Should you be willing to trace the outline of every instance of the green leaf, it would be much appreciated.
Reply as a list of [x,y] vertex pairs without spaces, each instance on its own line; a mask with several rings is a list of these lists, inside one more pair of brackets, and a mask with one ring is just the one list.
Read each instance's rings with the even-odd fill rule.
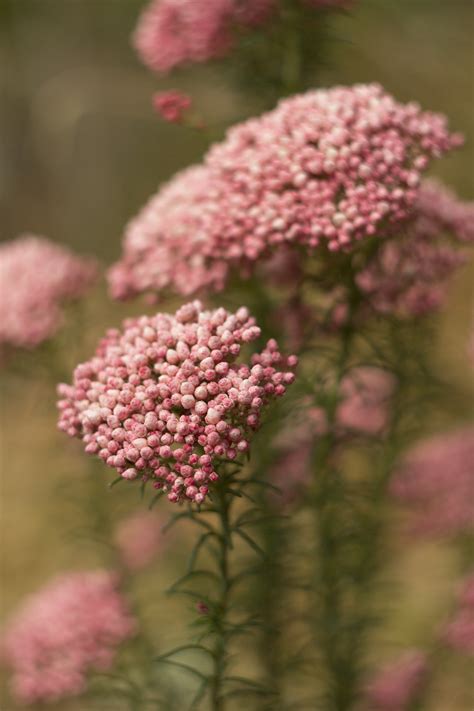
[[108,484],[108,488],[111,489],[119,483],[119,482],[124,481],[124,478],[121,476],[118,477],[113,480],[113,481]]
[[209,577],[214,580],[220,583],[220,579],[215,572],[202,569],[203,570],[195,570],[188,573],[182,576],[174,583],[170,587],[167,592],[169,593],[178,592],[179,590],[179,585],[195,577]]
[[201,535],[196,543],[193,548],[190,555],[187,568],[187,572],[191,572],[194,568],[200,551],[205,544],[208,540],[213,534],[213,533],[209,531]]
[[183,651],[198,650],[206,653],[214,657],[214,652],[206,647],[202,645],[198,644],[186,644],[175,648],[155,658],[154,657],[154,661],[163,661],[168,658]]
[[200,684],[196,693],[192,700],[188,711],[194,711],[197,707],[199,703],[205,695],[207,688],[210,682],[206,679]]
[[165,658],[158,658],[152,660],[158,663],[162,663],[177,667],[192,674],[196,676],[207,683],[209,681],[207,676],[198,670],[191,666],[177,661]]
[[158,500],[163,496],[165,492],[163,491],[159,491],[151,500],[148,506],[148,509],[151,511]]
[[240,529],[235,529],[235,533],[241,537],[250,547],[264,559],[268,558],[267,557],[265,551],[246,533]]

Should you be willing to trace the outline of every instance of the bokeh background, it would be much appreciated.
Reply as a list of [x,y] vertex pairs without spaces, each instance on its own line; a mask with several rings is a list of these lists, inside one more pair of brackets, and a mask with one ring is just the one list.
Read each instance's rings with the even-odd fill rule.
[[[200,111],[208,119],[215,137],[221,135],[226,124],[260,109],[233,87],[228,71],[218,66],[193,68],[167,81],[155,79],[138,61],[128,40],[143,2],[139,0],[2,0],[0,7],[1,136],[0,155],[1,240],[29,231],[45,235],[84,253],[93,253],[106,264],[119,256],[122,227],[160,183],[181,168],[199,159],[208,143],[209,134],[162,123],[153,112],[150,101],[152,91],[169,86],[191,92]],[[99,554],[80,532],[91,519],[89,486],[95,485],[97,501],[107,499],[107,514],[112,520],[143,505],[131,490],[106,491],[106,475],[98,464],[95,476],[84,476],[90,461],[79,454],[80,447],[56,432],[54,385],[90,347],[106,326],[118,324],[126,314],[139,312],[139,304],[123,306],[109,303],[102,284],[80,312],[80,337],[68,342],[67,354],[51,370],[51,360],[30,356],[2,375],[1,432],[2,447],[1,526],[2,620],[21,597],[39,586],[58,570],[98,564]],[[434,170],[465,199],[473,195],[474,135],[474,3],[470,0],[358,0],[352,13],[332,19],[325,65],[315,78],[315,86],[377,81],[402,101],[417,100],[425,107],[448,114],[452,126],[466,135],[466,148],[439,162]],[[453,552],[439,544],[424,544],[412,549],[403,542],[398,547],[394,578],[403,583],[403,600],[391,616],[384,637],[386,642],[417,646],[430,638],[435,620],[442,618],[451,594],[456,561]],[[466,363],[465,348],[472,325],[474,272],[471,265],[460,272],[453,285],[449,303],[441,318],[440,340],[432,345],[441,369],[449,369],[453,383],[474,393],[474,385]],[[163,590],[173,577],[181,561],[179,552],[164,558],[155,572],[144,574],[139,591],[155,624],[160,647],[165,648],[180,638],[180,627],[168,623],[175,601],[158,604],[152,590]],[[474,701],[465,680],[470,669],[451,668],[430,707],[437,711],[471,711]],[[0,708],[9,711],[15,708],[4,689],[0,698]],[[82,701],[60,704],[61,709],[84,709]]]

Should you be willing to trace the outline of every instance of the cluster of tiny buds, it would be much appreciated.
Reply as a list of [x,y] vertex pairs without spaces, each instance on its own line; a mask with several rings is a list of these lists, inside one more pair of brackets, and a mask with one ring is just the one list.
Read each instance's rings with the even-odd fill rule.
[[123,332],[111,330],[99,345],[95,357],[75,368],[73,385],[59,385],[59,428],[68,434],[83,439],[86,452],[100,457],[124,479],[154,480],[154,488],[165,490],[171,502],[192,501],[201,505],[209,490],[209,485],[218,479],[217,469],[221,460],[233,460],[248,451],[252,432],[258,428],[262,409],[272,398],[283,395],[295,378],[291,370],[297,363],[296,356],[282,357],[275,340],[270,340],[262,351],[252,355],[250,364],[235,362],[242,346],[259,338],[260,330],[244,306],[233,315],[222,308],[206,312],[196,300],[180,308],[174,316],[162,314],[125,321]]
[[142,293],[156,293],[169,289],[184,295],[198,291],[223,289],[232,270],[247,274],[283,247],[302,248],[311,254],[314,250],[349,251],[371,236],[390,237],[411,218],[418,196],[421,177],[432,159],[461,144],[460,136],[449,132],[444,116],[422,111],[417,104],[401,104],[385,92],[381,86],[373,84],[312,91],[283,100],[274,110],[230,128],[224,141],[211,146],[202,164],[179,173],[153,197],[126,229],[122,259],[108,272],[111,291],[114,298],[126,298]]
[[191,108],[192,102],[191,97],[177,90],[167,90],[167,91],[155,93],[153,97],[153,106],[157,113],[166,121],[172,123],[178,123],[182,122],[185,114]]

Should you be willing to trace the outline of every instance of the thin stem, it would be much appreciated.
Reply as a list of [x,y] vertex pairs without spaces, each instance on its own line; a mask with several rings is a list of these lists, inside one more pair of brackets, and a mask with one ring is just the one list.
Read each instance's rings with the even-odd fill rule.
[[355,334],[353,320],[358,304],[359,294],[353,286],[350,300],[348,318],[341,335],[341,346],[334,373],[335,379],[333,391],[326,404],[327,432],[316,445],[313,462],[317,485],[314,500],[316,535],[319,548],[318,575],[315,581],[315,590],[320,593],[320,611],[317,617],[317,632],[320,636],[317,641],[322,653],[327,680],[329,708],[338,711],[344,711],[351,707],[353,686],[351,676],[353,670],[347,659],[345,640],[346,634],[346,621],[344,611],[344,574],[341,568],[343,552],[341,548],[341,533],[347,523],[344,516],[345,510],[345,499],[344,483],[340,472],[331,461],[338,442],[335,431],[341,383],[351,358]]
[[221,485],[216,487],[215,503],[219,519],[220,533],[218,540],[218,564],[221,580],[220,595],[216,603],[215,626],[215,634],[216,638],[213,657],[214,661],[214,671],[211,683],[211,697],[212,711],[224,711],[225,703],[223,695],[223,682],[227,666],[228,655],[227,648],[228,635],[227,630],[227,618],[229,602],[229,594],[231,583],[229,568],[229,550],[232,545],[230,527],[230,510],[234,496],[226,491],[226,489]]

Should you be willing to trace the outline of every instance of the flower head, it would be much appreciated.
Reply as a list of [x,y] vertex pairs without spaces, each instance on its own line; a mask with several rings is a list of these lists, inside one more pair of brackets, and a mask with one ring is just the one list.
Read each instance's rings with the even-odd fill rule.
[[168,90],[168,91],[156,93],[153,98],[153,105],[158,114],[166,121],[173,123],[181,123],[184,113],[191,107],[192,101],[188,95],[176,90]]
[[426,677],[427,663],[425,655],[416,651],[406,653],[395,662],[382,669],[369,685],[367,691],[367,697],[371,708],[378,711],[408,711],[411,702],[420,689]]
[[103,670],[109,668],[113,661],[118,645],[134,634],[136,623],[118,589],[116,576],[106,571],[68,573],[57,578],[26,600],[8,623],[2,642],[4,658],[13,671],[12,694],[23,703],[52,702],[66,696],[79,694],[85,690],[87,673],[93,670]]
[[232,49],[235,39],[233,31],[234,25],[240,25],[244,27],[255,27],[266,21],[273,9],[274,0],[152,0],[140,17],[133,38],[134,45],[143,63],[156,72],[166,73],[179,66],[190,63],[201,63],[224,56]]
[[115,542],[125,566],[130,570],[136,571],[146,567],[153,561],[163,547],[162,523],[156,513],[141,511],[128,517],[119,523],[115,532]]
[[357,285],[365,294],[372,308],[381,313],[393,313],[401,317],[423,315],[438,308],[445,300],[449,279],[457,268],[465,263],[466,257],[458,248],[474,240],[474,203],[465,203],[437,181],[427,179],[421,185],[413,213],[412,221],[401,238],[388,241],[381,248],[374,258],[357,276]]
[[86,452],[97,455],[126,479],[153,479],[155,487],[166,490],[170,501],[204,501],[210,484],[218,479],[217,468],[221,459],[232,460],[248,450],[252,432],[258,427],[262,410],[273,397],[282,395],[295,377],[289,369],[296,364],[296,357],[282,357],[275,340],[270,340],[262,351],[253,355],[250,363],[236,361],[242,346],[257,339],[261,331],[243,306],[234,315],[222,308],[206,312],[198,301],[182,306],[173,316],[161,313],[154,316],[127,320],[122,331],[110,330],[97,349],[95,357],[75,368],[73,385],[60,385],[60,429],[84,441]]
[[284,245],[299,246],[310,252],[316,249],[347,250],[368,236],[387,236],[410,217],[417,199],[420,176],[431,159],[459,144],[459,137],[448,133],[444,117],[420,109],[416,104],[401,105],[376,85],[357,85],[309,92],[283,100],[273,111],[230,128],[225,140],[210,149],[202,166],[189,169],[178,175],[153,198],[127,228],[122,259],[109,274],[112,293],[117,297],[126,297],[145,292],[159,292],[168,288],[187,295],[199,289],[222,289],[231,269],[238,268],[245,276],[259,263]]
[[62,306],[64,302],[81,297],[95,279],[97,270],[94,260],[75,255],[67,249],[44,238],[32,235],[24,235],[0,245],[0,347],[14,347],[33,348],[54,335],[62,323]]
[[391,486],[391,492],[398,500],[410,508],[412,512],[412,529],[420,535],[427,536],[453,535],[471,529],[474,522],[474,501],[472,495],[474,484],[474,427],[467,427],[448,434],[435,436],[415,446],[404,459],[395,473]]
[[458,608],[453,617],[444,629],[443,638],[447,644],[458,651],[470,654],[474,654],[474,574],[471,574],[464,582],[458,596]]

